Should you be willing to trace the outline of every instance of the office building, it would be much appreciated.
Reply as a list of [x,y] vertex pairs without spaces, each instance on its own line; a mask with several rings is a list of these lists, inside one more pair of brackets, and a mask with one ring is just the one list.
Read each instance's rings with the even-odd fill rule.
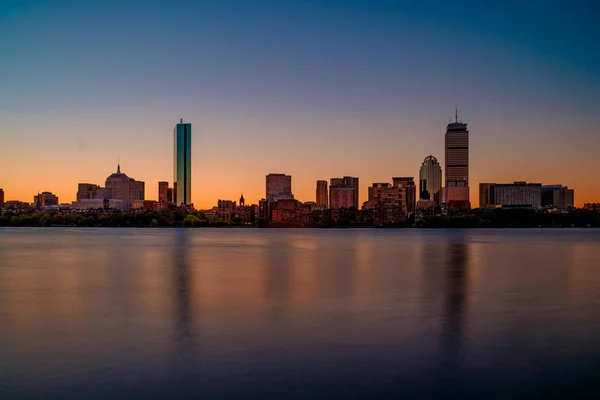
[[441,167],[437,159],[431,155],[425,158],[420,168],[419,175],[419,200],[429,200],[434,201],[436,205],[441,205],[442,173]]
[[145,183],[142,181],[137,181],[134,179],[121,172],[120,165],[118,165],[117,172],[110,175],[106,180],[105,184],[106,194],[105,198],[112,199],[122,200],[124,204],[125,209],[129,209],[135,201],[141,201],[145,200]]
[[174,203],[174,189],[172,188],[167,188],[167,203],[171,204]]
[[0,189],[0,208],[3,207],[5,202],[4,191],[1,187]]
[[59,202],[58,197],[50,192],[41,192],[43,193],[34,196],[34,206],[42,208],[52,206],[57,206]]
[[169,187],[169,183],[164,181],[160,181],[162,182],[158,182],[158,201],[161,202],[167,202],[167,197]]
[[317,181],[316,192],[316,205],[320,207],[327,208],[328,206],[328,194],[327,181],[323,180],[319,180]]
[[542,202],[542,187],[541,183],[530,183],[518,181],[510,184],[484,183],[480,183],[480,207],[499,206],[525,206],[540,207]]
[[278,173],[271,173],[266,176],[266,199],[271,202],[277,201],[280,199],[293,199],[291,177],[292,176]]
[[574,207],[574,190],[570,189],[566,186],[558,185],[543,185],[542,188],[542,206],[549,207],[555,207],[561,209],[566,209]]
[[455,122],[447,125],[445,137],[445,183],[443,200],[448,207],[450,202],[457,202],[463,204],[468,204],[470,200],[469,185],[469,133],[466,123],[459,122],[457,113],[456,112]]
[[191,205],[191,128],[191,123],[184,123],[182,118],[174,129],[174,199],[177,205]]

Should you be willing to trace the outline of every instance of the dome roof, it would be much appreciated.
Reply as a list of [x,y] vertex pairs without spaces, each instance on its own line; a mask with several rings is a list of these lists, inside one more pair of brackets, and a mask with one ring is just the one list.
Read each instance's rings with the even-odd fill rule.
[[120,163],[117,168],[117,172],[110,175],[106,180],[109,181],[127,181],[131,179],[125,174],[120,172]]
[[435,156],[429,155],[424,159],[423,163],[427,163],[429,162],[434,163],[438,163],[438,162]]

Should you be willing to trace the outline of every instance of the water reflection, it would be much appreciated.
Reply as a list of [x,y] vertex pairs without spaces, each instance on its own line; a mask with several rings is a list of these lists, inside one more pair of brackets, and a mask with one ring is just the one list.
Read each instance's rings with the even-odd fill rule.
[[176,326],[176,342],[180,345],[184,345],[184,352],[189,341],[193,338],[193,321],[192,296],[190,273],[190,258],[189,254],[191,246],[188,230],[182,229],[177,229],[174,234],[172,243],[173,255],[174,299]]

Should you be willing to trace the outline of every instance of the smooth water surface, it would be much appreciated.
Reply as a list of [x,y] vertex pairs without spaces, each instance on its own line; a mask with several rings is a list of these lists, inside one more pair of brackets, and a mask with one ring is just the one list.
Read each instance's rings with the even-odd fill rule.
[[37,398],[60,399],[203,398],[309,399],[328,398],[600,398],[600,230],[465,230],[151,229],[0,229],[0,399]]

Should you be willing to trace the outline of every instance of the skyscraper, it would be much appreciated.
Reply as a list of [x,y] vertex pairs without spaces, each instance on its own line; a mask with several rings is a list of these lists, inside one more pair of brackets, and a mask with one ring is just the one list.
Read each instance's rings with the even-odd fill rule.
[[0,207],[3,207],[4,205],[4,192],[2,188],[0,188]]
[[175,192],[174,196],[178,205],[191,205],[191,123],[184,123],[182,118],[174,130],[174,186]]
[[463,203],[470,207],[469,202],[469,132],[467,128],[467,124],[458,121],[458,115],[456,111],[455,122],[448,123],[445,138],[445,175],[446,173],[444,200],[447,205],[452,202]]
[[271,202],[276,201],[280,199],[293,199],[291,179],[291,176],[283,174],[271,173],[266,176],[266,199]]
[[167,202],[168,182],[162,181],[158,183],[158,201],[163,202]]
[[434,201],[436,205],[439,205],[442,185],[442,170],[440,164],[434,156],[430,155],[425,158],[421,166],[419,176],[420,183],[419,192],[419,200],[430,200]]
[[327,208],[328,204],[327,182],[327,181],[323,180],[319,180],[317,181],[316,192],[316,203],[318,206]]

